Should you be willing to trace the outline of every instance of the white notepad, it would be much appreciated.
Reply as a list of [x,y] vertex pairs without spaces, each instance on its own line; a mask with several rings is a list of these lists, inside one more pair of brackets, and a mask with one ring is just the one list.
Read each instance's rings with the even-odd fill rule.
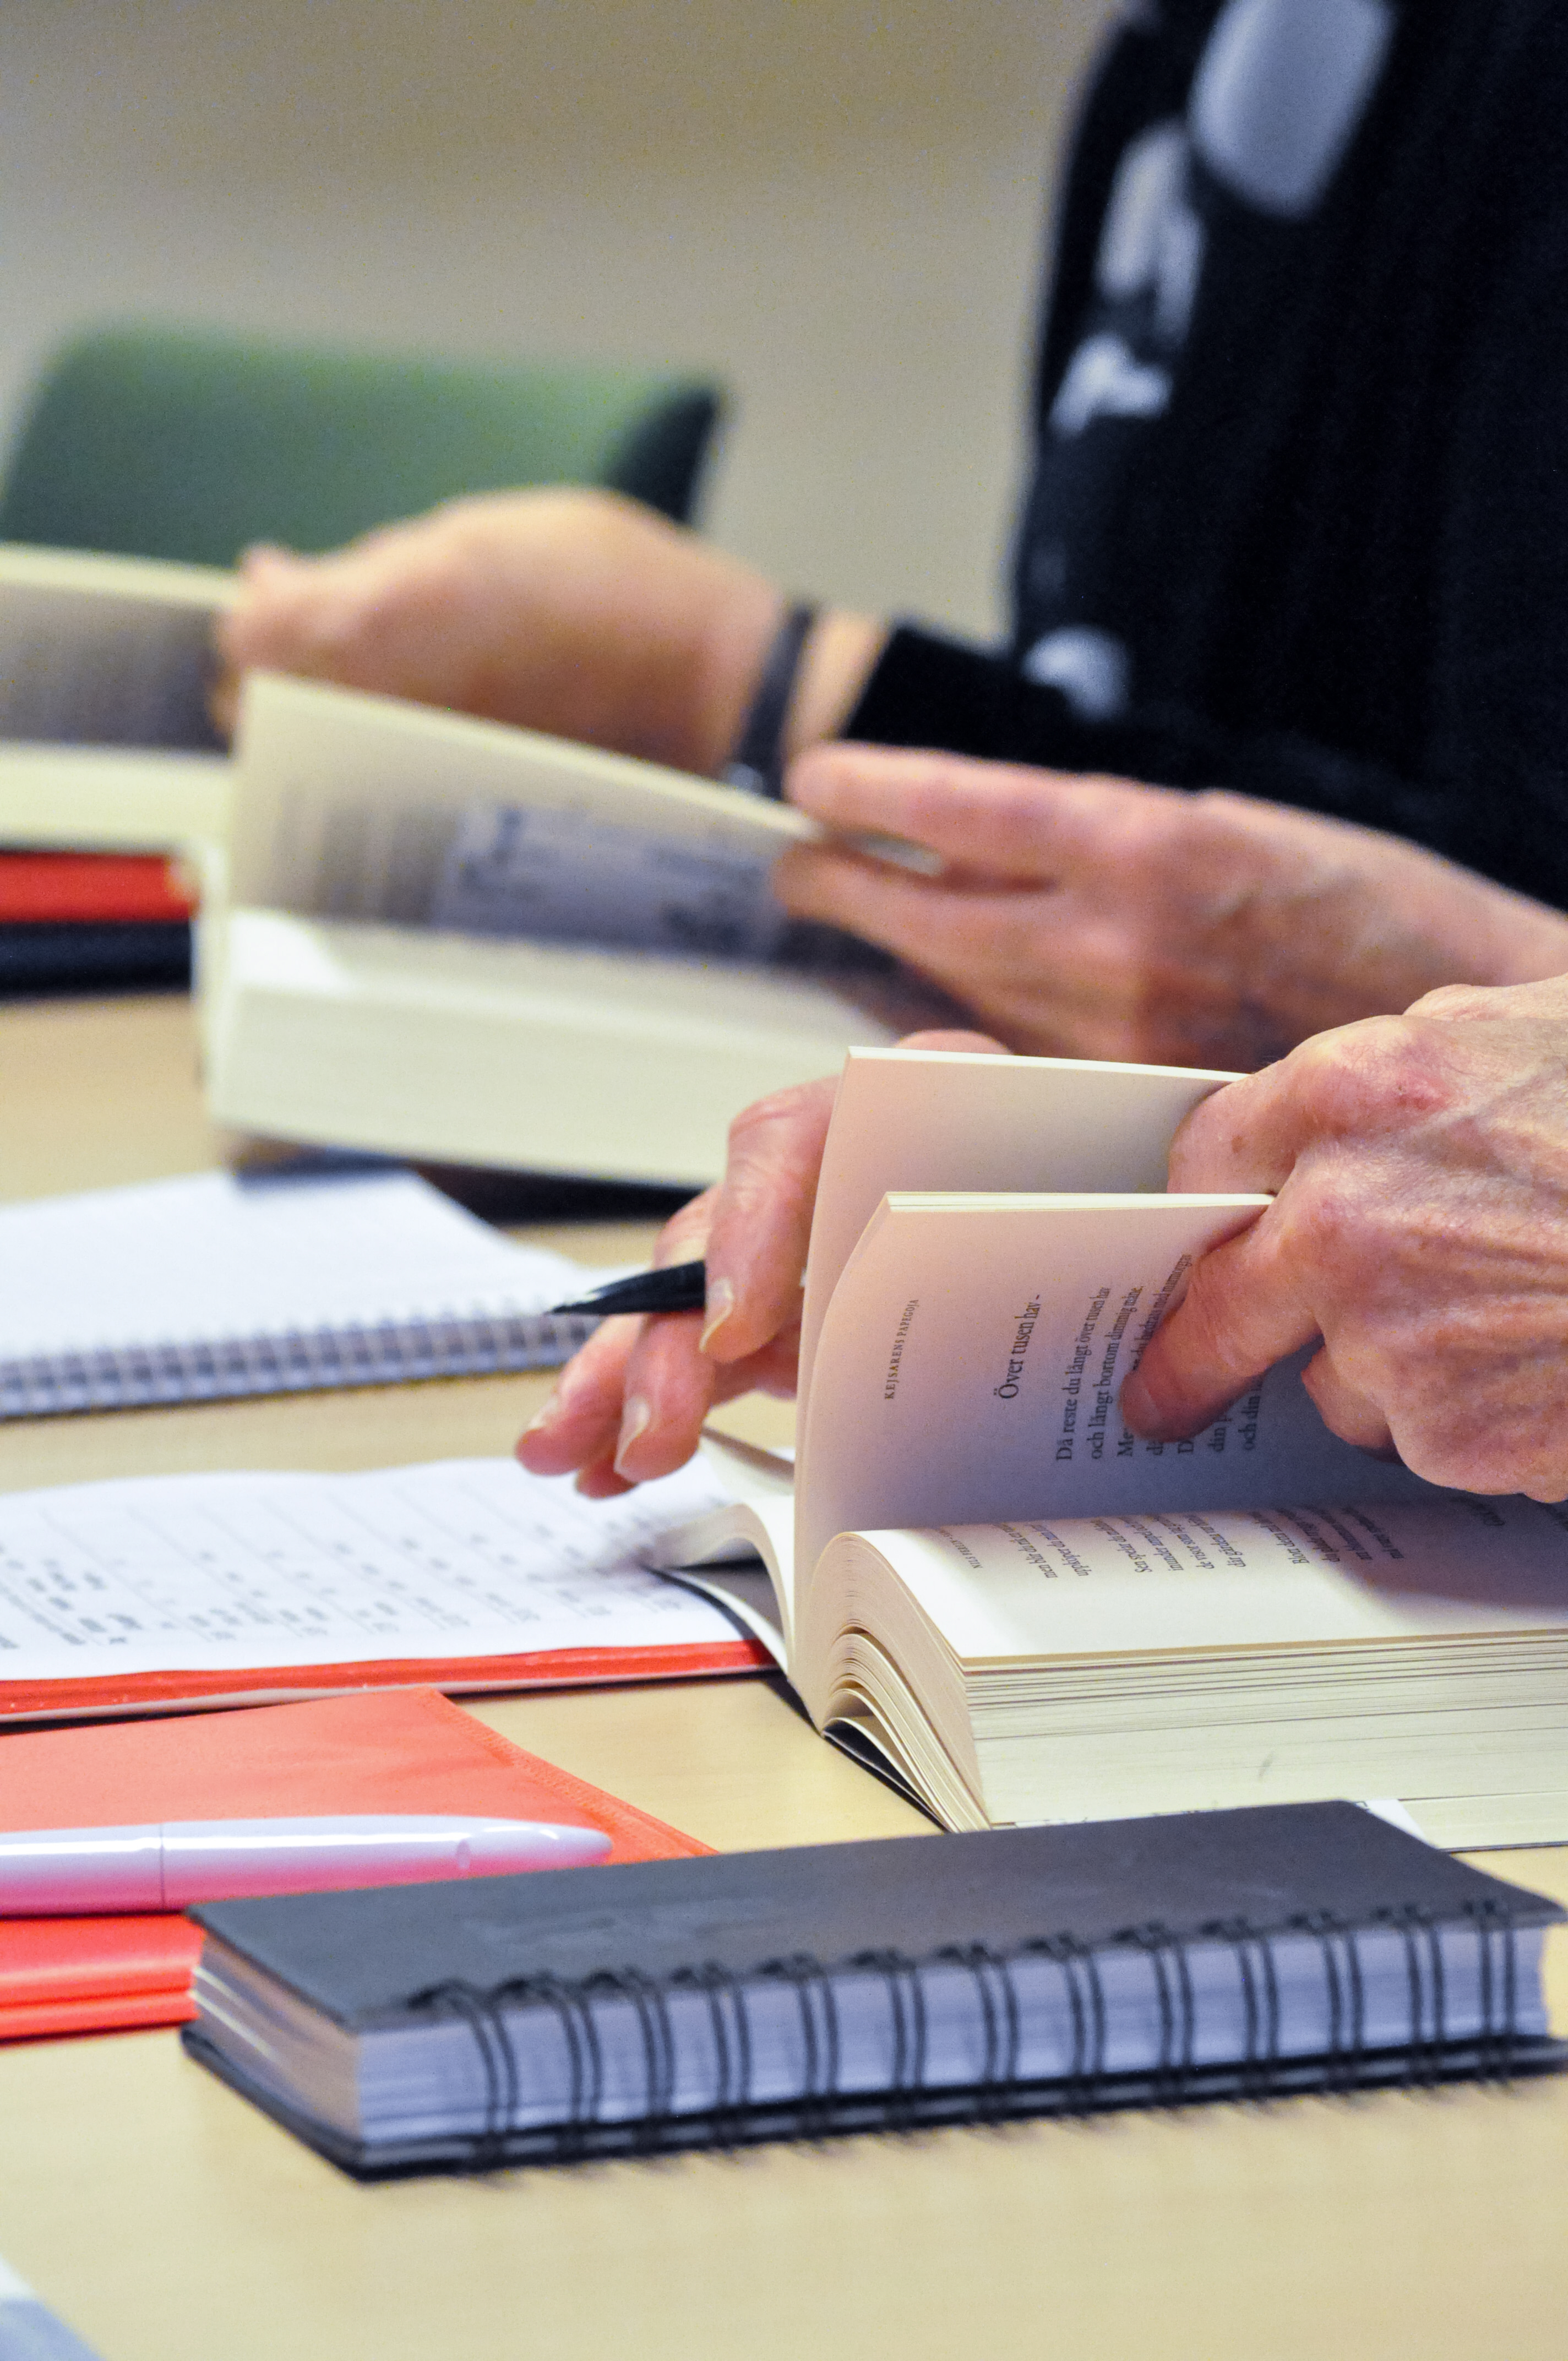
[[732,1674],[758,1669],[762,1654],[719,1607],[642,1566],[653,1532],[718,1505],[723,1483],[700,1463],[614,1499],[588,1501],[565,1478],[540,1479],[508,1460],[469,1460],[336,1475],[257,1473],[141,1477],[51,1488],[0,1498],[0,1721],[258,1700],[413,1681],[466,1690]]
[[609,1274],[506,1240],[411,1173],[203,1175],[0,1207],[0,1417],[27,1416],[550,1366],[565,1358],[596,1324],[585,1316],[550,1317],[549,1306],[581,1295]]

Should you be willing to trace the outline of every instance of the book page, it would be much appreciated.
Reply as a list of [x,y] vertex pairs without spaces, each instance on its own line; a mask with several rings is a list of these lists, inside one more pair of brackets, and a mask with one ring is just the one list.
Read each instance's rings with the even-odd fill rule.
[[1435,1496],[1420,1500],[1025,1520],[872,1536],[879,1551],[965,1665],[1148,1655],[1167,1651],[1257,1651],[1568,1628],[1568,1510],[1516,1498],[1491,1499]]
[[400,1322],[542,1312],[607,1277],[543,1249],[517,1246],[408,1172],[317,1173],[307,1171],[218,1172],[0,1207],[0,1362],[158,1342],[261,1336]]
[[898,1027],[883,994],[780,966],[723,966],[694,958],[512,940],[502,942],[408,928],[297,917],[278,910],[243,908],[225,921],[220,956],[204,966],[209,1110],[218,1120],[277,1137],[325,1140],[410,1157],[704,1187],[723,1173],[729,1126],[737,1111],[760,1095],[833,1071],[851,1043],[888,1041]]
[[786,922],[767,890],[770,868],[785,845],[820,833],[791,808],[660,767],[523,730],[314,684],[252,675],[236,740],[238,773],[232,877],[235,902],[342,918],[381,919],[474,932],[597,942],[734,959],[768,957],[780,944]]
[[796,1585],[837,1531],[1186,1508],[1214,1509],[1310,1497],[1383,1499],[1424,1491],[1406,1470],[1372,1460],[1329,1434],[1289,1363],[1276,1368],[1193,1443],[1148,1444],[1124,1429],[1115,1406],[1121,1382],[1147,1336],[1181,1296],[1192,1261],[1266,1204],[1266,1197],[894,1196],[885,1199],[842,1275],[823,1324],[799,1454]]
[[767,1451],[711,1429],[704,1433],[700,1455],[727,1497],[727,1504],[660,1533],[645,1561],[725,1601],[762,1641],[786,1672],[790,1669],[794,1633],[794,1455]]
[[937,1190],[1164,1192],[1170,1138],[1190,1108],[1234,1076],[1226,1073],[1066,1060],[874,1049],[850,1051],[840,1080],[819,1180],[811,1233],[798,1390],[804,1411],[821,1321],[839,1276],[885,1192]]
[[593,940],[609,945],[761,961],[780,950],[789,921],[768,890],[772,856],[672,840],[649,830],[598,821],[581,812],[481,806],[462,814],[443,854],[427,912],[430,925],[456,931],[549,940]]
[[206,692],[214,665],[210,635],[214,613],[233,596],[233,577],[207,569],[9,546],[0,550],[0,739],[215,751],[221,743],[206,712]]
[[722,1488],[699,1464],[609,1502],[586,1501],[566,1479],[533,1478],[510,1461],[481,1459],[343,1476],[248,1474],[137,1478],[0,1497],[0,1713],[7,1684],[382,1661],[459,1660],[552,1651],[703,1644],[734,1640],[735,1625],[706,1600],[642,1569],[639,1553],[658,1530],[718,1504]]
[[223,841],[228,828],[231,766],[225,756],[175,747],[148,751],[94,745],[41,744],[0,741],[0,845],[120,851],[169,851]]

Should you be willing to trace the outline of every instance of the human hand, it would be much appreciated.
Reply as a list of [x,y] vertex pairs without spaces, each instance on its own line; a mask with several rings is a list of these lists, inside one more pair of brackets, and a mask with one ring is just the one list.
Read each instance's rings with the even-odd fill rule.
[[[779,594],[763,577],[633,500],[599,489],[563,489],[467,498],[371,533],[322,558],[259,547],[243,561],[241,598],[214,631],[223,668],[211,701],[220,727],[233,730],[243,671],[259,666],[478,715],[712,774],[733,746],[782,608]],[[883,626],[834,610],[818,620],[802,664],[787,736],[792,751],[839,726],[876,658]]]
[[[578,1469],[578,1488],[591,1497],[606,1497],[676,1468],[693,1454],[709,1408],[753,1389],[786,1396],[795,1390],[800,1334],[802,1280],[815,1196],[838,1080],[828,1078],[772,1094],[745,1111],[730,1127],[725,1179],[679,1212],[663,1231],[653,1260],[658,1266],[704,1257],[708,1274],[705,1312],[607,1319],[563,1371],[554,1392],[520,1440],[517,1455],[532,1473],[554,1476]],[[1000,1045],[983,1035],[932,1030],[913,1035],[901,1047],[994,1053]]]
[[764,578],[639,504],[604,490],[566,488],[450,501],[423,516],[381,529],[321,558],[258,548],[243,561],[240,601],[216,626],[225,671],[214,700],[222,722],[232,727],[240,675],[258,665],[481,715],[704,770],[714,767],[731,741],[778,612],[778,595]]
[[1568,1488],[1568,977],[1508,989],[1445,988],[1420,1000],[1405,1016],[1359,1023],[1307,1043],[1273,1068],[1218,1091],[1188,1116],[1172,1147],[1169,1186],[1179,1191],[1277,1191],[1255,1224],[1199,1261],[1184,1301],[1156,1334],[1120,1397],[1127,1424],[1151,1439],[1195,1434],[1268,1366],[1321,1336],[1304,1380],[1328,1426],[1348,1442],[1388,1451],[1434,1484],[1558,1501]]
[[941,873],[923,876],[839,845],[794,848],[774,870],[775,892],[794,915],[845,928],[894,953],[941,985],[1016,1052],[1253,1069],[1331,1025],[1404,1008],[1420,994],[1446,982],[1513,983],[1568,970],[1568,918],[1425,851],[1379,833],[1226,792],[1188,793],[932,754],[836,743],[806,752],[789,772],[789,800],[835,830],[906,838],[940,856]]

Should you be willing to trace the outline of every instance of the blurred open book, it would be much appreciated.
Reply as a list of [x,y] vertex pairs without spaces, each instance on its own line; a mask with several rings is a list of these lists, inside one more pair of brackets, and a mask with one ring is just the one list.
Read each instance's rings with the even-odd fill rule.
[[227,829],[228,766],[206,710],[213,620],[236,594],[236,577],[216,569],[7,544],[0,546],[0,846],[164,851],[222,842]]
[[782,851],[819,832],[795,810],[685,774],[527,731],[338,688],[254,674],[247,683],[238,733],[227,911],[205,932],[202,961],[207,1088],[220,1122],[289,1139],[537,1170],[701,1186],[722,1170],[729,1122],[759,1094],[834,1070],[850,1046],[880,1044],[951,1012],[864,947],[793,928],[769,891],[770,870]]

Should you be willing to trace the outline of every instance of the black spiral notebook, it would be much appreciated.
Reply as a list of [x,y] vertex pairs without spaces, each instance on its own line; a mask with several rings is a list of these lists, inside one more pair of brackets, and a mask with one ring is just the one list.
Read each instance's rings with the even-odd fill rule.
[[1541,1982],[1544,1928],[1566,1914],[1554,1903],[1444,1856],[1353,1805],[1333,1803],[817,1847],[436,1885],[240,1901],[197,1910],[207,1938],[195,1982],[199,2018],[183,2035],[192,2054],[313,2146],[357,2175],[630,2153],[769,2137],[1544,2069],[1568,2058],[1549,2032]]

